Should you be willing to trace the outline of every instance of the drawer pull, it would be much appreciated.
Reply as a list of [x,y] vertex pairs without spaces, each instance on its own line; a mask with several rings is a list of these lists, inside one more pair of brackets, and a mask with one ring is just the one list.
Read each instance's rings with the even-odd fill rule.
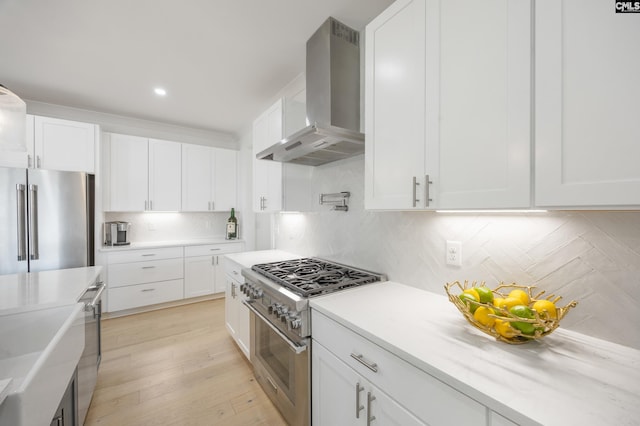
[[140,291],[142,292],[148,292],[155,291],[155,289],[153,288],[149,288],[151,289],[144,289]]
[[142,269],[153,269],[156,267],[154,266],[146,266],[142,267]]
[[234,275],[239,275],[239,273],[235,270],[232,271]]
[[351,353],[350,356],[357,361],[372,371],[377,373],[378,371],[377,365],[376,363],[372,363],[365,360],[362,354],[356,355],[355,353]]
[[211,248],[210,251],[217,251],[221,250],[221,248]]
[[154,256],[157,254],[152,253],[150,254],[143,254],[140,256],[145,257]]
[[359,419],[360,410],[361,411],[365,408],[364,406],[360,404],[360,394],[364,389],[364,387],[360,385],[359,381],[357,384],[356,382],[356,419]]

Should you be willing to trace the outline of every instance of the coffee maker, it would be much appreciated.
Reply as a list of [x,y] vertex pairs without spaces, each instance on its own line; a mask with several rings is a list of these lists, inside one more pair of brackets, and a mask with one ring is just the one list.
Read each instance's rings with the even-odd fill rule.
[[104,245],[109,246],[114,246],[129,245],[130,232],[131,224],[128,222],[116,221],[111,222],[104,222]]

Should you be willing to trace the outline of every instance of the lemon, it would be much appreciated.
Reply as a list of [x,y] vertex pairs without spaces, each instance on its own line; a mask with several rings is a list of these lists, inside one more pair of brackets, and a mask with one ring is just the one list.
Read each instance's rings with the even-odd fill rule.
[[528,293],[521,289],[514,289],[509,293],[508,297],[512,297],[515,298],[520,299],[522,305],[526,305],[528,306],[530,302],[530,298],[528,294]]
[[496,319],[495,321],[494,328],[501,336],[506,338],[510,338],[514,337],[517,333],[511,326],[509,322],[504,320]]
[[557,312],[556,307],[554,303],[548,300],[539,300],[534,303],[532,307],[539,315],[543,319],[557,319]]
[[499,299],[499,298],[494,300],[494,306],[505,311],[508,311],[513,307],[517,305],[521,305],[522,301],[518,298],[512,297],[508,297],[503,299]]
[[480,296],[476,288],[471,288],[463,290],[463,293],[470,294],[474,297],[476,301],[481,301]]
[[484,325],[489,327],[493,326],[496,320],[495,318],[490,316],[496,312],[492,309],[484,306],[478,306],[473,316],[475,320]]
[[491,290],[485,286],[480,286],[482,287],[476,287],[475,289],[479,296],[479,301],[482,303],[489,303],[489,304],[493,302],[494,298],[492,290]]

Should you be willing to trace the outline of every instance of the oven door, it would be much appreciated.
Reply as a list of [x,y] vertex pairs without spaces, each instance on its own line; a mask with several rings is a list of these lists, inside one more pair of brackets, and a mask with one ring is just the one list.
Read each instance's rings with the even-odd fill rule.
[[287,422],[292,425],[310,425],[310,358],[309,354],[310,348],[307,343],[306,339],[299,343],[295,343],[283,334],[252,306],[251,301],[244,301],[251,314],[250,328],[251,338],[250,359],[253,365],[256,378],[265,392],[277,407]]

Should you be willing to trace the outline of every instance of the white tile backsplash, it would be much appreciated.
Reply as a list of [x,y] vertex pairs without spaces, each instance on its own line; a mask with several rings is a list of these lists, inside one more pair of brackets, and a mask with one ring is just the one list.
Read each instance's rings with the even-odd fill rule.
[[[188,213],[164,212],[118,213],[105,213],[105,221],[125,221],[131,223],[131,229],[130,242],[153,242],[192,239],[225,238],[226,222],[229,217],[229,212],[194,212]],[[240,238],[242,238],[242,224],[240,224]]]
[[[366,212],[363,207],[364,164],[363,157],[359,157],[313,168],[313,189],[315,199],[322,192],[350,191],[349,213],[330,211],[329,207],[317,205],[314,212],[276,215],[274,231],[276,248],[311,256],[318,256],[385,273],[392,280],[441,294],[445,283],[457,280],[485,280],[491,287],[502,281],[538,286],[542,290],[564,296],[560,304],[576,299],[579,303],[562,322],[563,327],[640,349],[640,334],[635,327],[640,321],[640,212],[569,211],[541,213],[491,214],[467,214],[424,212]],[[462,241],[462,267],[452,267],[445,264],[445,240]]]

